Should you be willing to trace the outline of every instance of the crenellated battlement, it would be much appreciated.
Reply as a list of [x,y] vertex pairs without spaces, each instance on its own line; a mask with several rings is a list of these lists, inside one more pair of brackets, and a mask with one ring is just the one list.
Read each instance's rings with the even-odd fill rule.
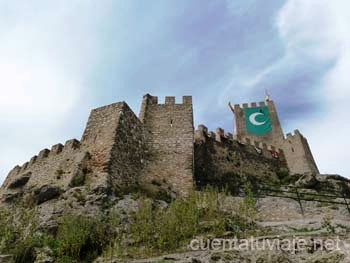
[[39,152],[38,157],[38,158],[36,159],[41,160],[45,158],[48,157],[48,156],[50,152],[50,150],[49,150],[45,148],[44,150],[43,148],[43,150]]
[[13,176],[24,173],[28,171],[35,165],[39,164],[43,161],[47,160],[49,158],[62,153],[66,153],[74,151],[80,148],[81,144],[80,141],[79,141],[75,139],[71,139],[66,141],[64,146],[61,144],[56,144],[52,146],[50,150],[46,148],[42,150],[36,155],[30,158],[29,162],[25,162],[22,166],[17,165],[9,172],[8,176]]
[[235,187],[242,179],[252,176],[258,181],[271,180],[278,180],[281,171],[288,171],[284,153],[281,149],[263,142],[246,138],[234,139],[232,134],[221,128],[217,128],[215,132],[209,131],[207,127],[203,125],[199,125],[195,132],[194,156],[195,160],[194,178],[197,187],[201,188],[209,186],[221,187],[226,189]]
[[264,101],[260,101],[262,102],[253,102],[249,103],[237,104],[234,105],[234,109],[241,110],[245,108],[252,108],[257,107],[268,106],[269,103],[273,103],[273,101],[269,101],[268,103]]
[[[20,173],[22,169],[22,167],[18,165],[17,165],[11,170],[10,171],[8,174],[8,178],[10,176],[12,176],[16,175]],[[25,163],[28,164],[28,163],[29,162]]]
[[59,154],[61,151],[62,153],[62,151],[64,147],[61,143],[57,144],[56,144],[51,147],[51,149],[50,154],[53,155]]
[[165,96],[165,98],[164,103],[159,103],[159,101],[158,96],[152,96],[148,94],[144,96],[143,101],[148,105],[192,105],[192,96],[182,96],[182,100],[181,103],[176,103],[176,97],[174,96]]
[[241,146],[241,147],[245,147],[245,150],[271,159],[272,158],[276,159],[277,158],[281,160],[281,161],[285,161],[284,151],[282,149],[272,145],[268,145],[265,143],[260,141],[252,140],[249,138],[241,138],[240,140],[234,139],[232,133],[225,133],[224,129],[220,128],[216,128],[216,132],[208,131],[207,127],[201,124],[198,127],[195,132],[195,139],[196,143],[204,143],[210,139],[214,140],[219,143],[228,143]]

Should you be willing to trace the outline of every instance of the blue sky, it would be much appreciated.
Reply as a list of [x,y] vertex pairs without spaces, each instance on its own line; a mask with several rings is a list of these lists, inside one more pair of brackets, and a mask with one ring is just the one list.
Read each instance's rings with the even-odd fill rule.
[[196,124],[203,123],[213,130],[218,127],[233,131],[232,114],[228,109],[227,102],[238,103],[258,101],[264,99],[264,90],[268,89],[277,106],[285,133],[298,128],[308,139],[322,173],[335,173],[350,176],[348,157],[350,126],[348,122],[347,105],[350,99],[350,19],[347,14],[350,4],[345,0],[277,0],[273,1],[245,0],[190,1],[186,0],[118,1],[93,1],[87,0],[35,1],[0,0],[0,183],[14,165],[23,163],[42,149],[71,138],[80,138],[91,109],[103,105],[124,100],[138,113],[143,93],[150,93],[161,98],[167,95],[177,96],[179,102],[182,95],[193,95]]

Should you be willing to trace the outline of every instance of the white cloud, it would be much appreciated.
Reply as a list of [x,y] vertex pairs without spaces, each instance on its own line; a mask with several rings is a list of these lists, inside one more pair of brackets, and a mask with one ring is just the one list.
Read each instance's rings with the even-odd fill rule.
[[62,122],[69,117],[84,91],[83,86],[95,59],[97,49],[96,34],[98,23],[98,17],[103,17],[103,12],[109,8],[106,4],[103,8],[97,8],[93,1],[75,1],[73,5],[69,0],[56,2],[32,1],[28,3],[12,1],[0,3],[0,126],[2,130],[0,134],[0,185],[8,171],[15,165],[26,161],[39,150],[58,142],[57,138],[64,138],[57,129]]
[[349,110],[347,105],[350,98],[350,26],[350,16],[347,14],[350,9],[350,2],[338,0],[333,1],[321,0],[306,1],[302,0],[288,0],[280,11],[277,23],[281,38],[285,42],[287,54],[296,58],[302,61],[306,57],[313,57],[316,62],[318,61],[334,59],[336,61],[334,65],[327,73],[322,80],[320,89],[323,94],[326,101],[325,108],[326,112],[324,116],[312,121],[308,120],[301,125],[301,129],[308,138],[312,148],[321,172],[328,173],[338,173],[348,177],[350,176],[350,167],[348,160],[350,145],[350,141],[348,137],[350,133],[350,127],[348,113]]

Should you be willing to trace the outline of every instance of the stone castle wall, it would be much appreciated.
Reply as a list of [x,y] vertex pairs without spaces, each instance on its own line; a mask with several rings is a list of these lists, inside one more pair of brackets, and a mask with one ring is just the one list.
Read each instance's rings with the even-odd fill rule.
[[[226,190],[235,191],[244,188],[244,184],[248,181],[253,184],[263,183],[265,181],[271,182],[278,181],[280,175],[288,170],[282,149],[276,149],[272,146],[252,141],[249,139],[239,141],[233,139],[231,134],[224,134],[222,129],[219,129],[215,132],[209,132],[205,126],[200,125],[195,133],[195,162],[194,177],[197,187],[215,186],[221,188],[229,188]],[[255,180],[249,181],[250,178]]]
[[[319,173],[306,139],[298,131],[284,139],[274,104],[269,101],[268,106],[273,127],[273,132],[265,137],[255,137],[246,133],[243,109],[250,105],[244,104],[242,108],[235,104],[236,140],[233,140],[233,134],[226,134],[219,128],[216,133],[210,132],[203,125],[194,133],[193,118],[192,97],[184,96],[181,103],[176,103],[175,97],[165,97],[165,104],[158,103],[158,98],[147,94],[143,98],[139,119],[124,101],[92,110],[80,142],[74,139],[67,141],[65,145],[56,144],[50,150],[44,149],[21,167],[16,166],[9,174],[0,190],[0,199],[10,202],[27,193],[44,191],[44,196],[51,192],[55,198],[62,192],[80,185],[87,185],[91,191],[102,189],[115,191],[124,191],[143,183],[151,183],[184,196],[193,188],[194,182],[200,186],[207,183],[232,182],[241,180],[240,178],[259,174],[261,178],[268,177],[277,178],[279,172],[288,166],[291,173]],[[252,107],[257,106],[253,102]],[[266,103],[258,103],[262,106]]]
[[164,185],[170,187],[176,192],[182,195],[187,193],[193,186],[193,135],[194,131],[193,120],[192,97],[184,95],[182,103],[179,104],[175,103],[175,97],[165,97],[165,104],[159,104],[157,97],[146,95],[143,99],[140,115],[140,119],[144,126],[146,141],[147,155],[143,176],[146,181]]
[[32,157],[30,161],[25,163],[21,166],[16,166],[8,175],[2,187],[3,194],[3,201],[7,202],[11,202],[22,195],[24,192],[29,191],[33,192],[38,191],[46,186],[57,189],[67,189],[76,176],[81,176],[81,173],[86,172],[85,169],[90,158],[89,154],[82,149],[79,141],[73,139],[66,142],[65,145],[59,144],[52,146],[51,151],[47,149],[42,150],[39,154]]

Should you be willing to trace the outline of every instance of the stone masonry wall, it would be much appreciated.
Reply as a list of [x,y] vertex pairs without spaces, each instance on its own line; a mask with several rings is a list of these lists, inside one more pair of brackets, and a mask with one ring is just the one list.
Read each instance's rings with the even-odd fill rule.
[[117,189],[121,187],[126,190],[135,186],[139,181],[145,160],[145,136],[143,130],[143,125],[137,117],[125,103],[123,109],[123,110],[120,116],[117,131],[116,129],[115,143],[112,149],[109,168],[111,183],[112,186]]
[[88,153],[82,149],[79,141],[74,139],[66,142],[65,145],[59,144],[52,146],[51,151],[47,149],[42,150],[38,155],[32,157],[30,161],[25,163],[21,166],[16,166],[8,175],[2,187],[2,193],[0,193],[2,197],[2,201],[11,202],[22,195],[25,192],[34,192],[41,189],[46,186],[50,186],[52,188],[59,189],[63,191],[67,189],[72,182],[73,178],[80,175],[88,164],[90,157]]
[[[224,135],[223,129],[218,129],[216,133],[208,131],[205,126],[200,125],[195,133],[195,144],[194,179],[197,187],[200,188],[208,186],[212,186],[222,188],[227,188],[231,191],[239,191],[250,178],[254,178],[250,182],[253,184],[278,181],[281,174],[285,174],[288,170],[284,156],[283,151],[267,145],[251,141],[250,139],[241,141],[233,140],[231,133]],[[274,158],[273,153],[277,154]]]
[[185,195],[192,189],[193,183],[193,135],[194,131],[193,124],[193,119],[192,98],[184,95],[182,104],[175,104],[175,97],[165,97],[165,104],[158,104],[158,98],[149,95],[145,95],[143,101],[140,114],[140,118],[144,126],[146,138],[147,155],[143,176],[146,181],[164,185],[172,189],[177,193],[181,195]]
[[93,110],[90,115],[89,120],[82,139],[83,145],[91,152],[92,158],[91,162],[97,179],[108,181],[101,181],[101,184],[110,186],[117,190],[130,187],[136,183],[141,172],[144,153],[144,137],[142,125],[136,116],[125,102],[113,104]]
[[97,187],[107,188],[109,183],[108,180],[109,164],[110,162],[112,149],[115,142],[116,130],[117,130],[120,116],[123,110],[123,103],[119,102],[92,110],[89,117],[88,121],[81,140],[83,147],[87,149],[91,154],[91,165],[95,175],[91,179],[93,184]]

